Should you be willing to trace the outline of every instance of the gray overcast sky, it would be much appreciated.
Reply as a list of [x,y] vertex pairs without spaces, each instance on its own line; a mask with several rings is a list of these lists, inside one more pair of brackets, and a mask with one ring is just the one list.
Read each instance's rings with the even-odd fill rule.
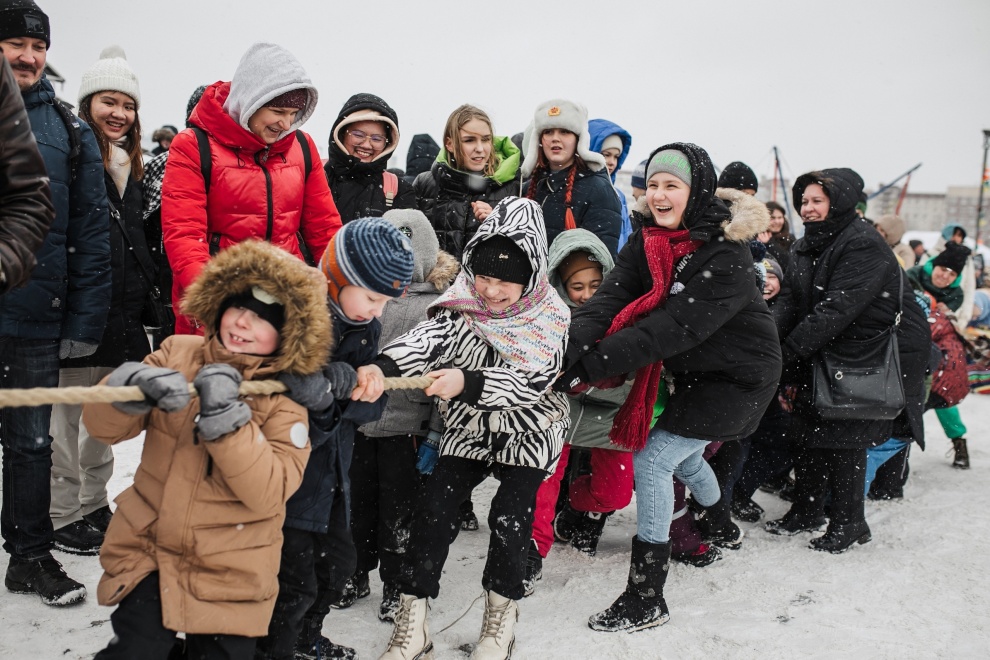
[[254,41],[271,40],[288,48],[302,62],[321,94],[315,114],[305,126],[325,154],[328,132],[343,102],[356,91],[379,94],[398,111],[402,139],[391,165],[403,167],[410,136],[428,131],[438,142],[448,113],[465,101],[489,111],[499,135],[522,131],[537,104],[554,96],[583,101],[592,117],[604,117],[624,126],[634,137],[628,168],[666,141],[692,141],[707,149],[718,166],[741,159],[763,176],[772,173],[771,146],[778,145],[788,179],[815,168],[846,166],[857,169],[871,189],[923,161],[910,186],[913,192],[943,192],[947,185],[978,185],[982,158],[982,129],[990,127],[990,3],[985,0],[822,1],[784,0],[669,2],[660,0],[468,1],[157,0],[37,0],[51,18],[53,42],[48,59],[67,79],[62,95],[74,101],[81,74],[108,44],[122,45],[141,82],[141,120],[147,134],[165,122],[181,126],[187,99],[197,85],[230,79],[244,50]]

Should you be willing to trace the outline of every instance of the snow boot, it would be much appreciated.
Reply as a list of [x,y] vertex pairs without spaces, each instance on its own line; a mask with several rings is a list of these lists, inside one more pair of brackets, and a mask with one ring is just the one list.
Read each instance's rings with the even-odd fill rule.
[[705,541],[724,549],[739,550],[745,533],[731,520],[729,505],[721,498],[715,505],[703,508],[697,517],[696,522],[698,530]]
[[831,523],[823,536],[813,539],[809,544],[812,549],[838,554],[846,551],[854,544],[865,544],[872,540],[871,532],[865,520],[846,524]]
[[676,553],[672,552],[671,558],[679,562],[699,567],[707,566],[717,561],[722,559],[722,554],[717,546],[701,543],[696,550],[689,552]]
[[584,512],[581,516],[580,521],[570,541],[572,547],[590,556],[595,556],[598,544],[608,517],[614,512]]
[[764,509],[757,503],[751,499],[747,498],[738,500],[733,499],[730,509],[733,516],[737,519],[745,522],[752,523],[758,522],[764,513]]
[[83,520],[102,533],[105,534],[108,528],[113,513],[108,505],[83,516]]
[[531,595],[535,590],[535,583],[542,578],[542,557],[539,552],[538,547],[534,539],[531,543],[527,558],[525,574],[523,581],[524,592],[523,597]]
[[823,514],[805,514],[797,513],[792,507],[782,518],[766,522],[765,527],[767,532],[777,535],[792,536],[802,532],[808,532],[818,530],[828,522]]
[[578,530],[583,514],[575,510],[566,502],[553,520],[553,529],[555,539],[565,543],[569,543]]
[[502,596],[493,591],[486,591],[486,597],[485,608],[479,640],[470,657],[471,660],[507,660],[511,655],[515,640],[514,628],[519,616],[517,601]]
[[104,533],[95,528],[84,520],[78,520],[54,531],[53,538],[55,549],[72,554],[88,556],[98,555],[104,538]]
[[471,499],[468,499],[460,505],[460,511],[461,521],[460,525],[462,530],[469,531],[477,531],[479,528],[479,521],[473,509],[473,503]]
[[609,608],[590,617],[589,626],[592,630],[611,632],[622,631],[633,632],[661,625],[669,621],[669,612],[663,596],[663,588],[668,574],[671,549],[671,542],[657,544],[640,541],[638,536],[633,538],[629,577],[625,590]]
[[13,593],[37,593],[46,605],[57,606],[66,606],[81,602],[86,598],[87,592],[85,587],[67,576],[60,563],[49,554],[34,560],[24,560],[11,556],[8,565],[5,578],[5,587]]
[[954,468],[961,469],[970,469],[970,464],[966,439],[962,437],[951,439],[954,455],[952,465]]
[[429,660],[433,658],[433,644],[430,639],[427,619],[428,609],[427,598],[418,598],[414,595],[400,594],[399,607],[395,615],[393,632],[385,652],[380,656],[379,660]]
[[395,615],[399,607],[400,597],[400,589],[397,584],[387,582],[383,584],[383,593],[378,615],[379,620],[385,622],[394,622]]
[[335,609],[346,609],[353,605],[357,599],[367,597],[370,593],[369,577],[367,572],[359,572],[347,580],[340,597],[331,604],[331,607]]
[[294,660],[355,660],[357,656],[356,649],[336,644],[324,636],[318,635],[316,639],[311,642],[303,640],[302,635],[298,641],[294,653]]

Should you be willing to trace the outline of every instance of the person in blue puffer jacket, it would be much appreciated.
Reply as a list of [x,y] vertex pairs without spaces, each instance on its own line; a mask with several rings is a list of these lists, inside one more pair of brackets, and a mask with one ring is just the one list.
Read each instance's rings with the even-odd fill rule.
[[[591,119],[589,125],[590,149],[604,156],[609,176],[614,186],[617,172],[621,169],[630,151],[632,139],[630,134],[620,126],[608,120],[602,119]],[[618,250],[621,250],[633,230],[625,194],[620,189],[614,188],[621,206],[622,223],[618,243]]]

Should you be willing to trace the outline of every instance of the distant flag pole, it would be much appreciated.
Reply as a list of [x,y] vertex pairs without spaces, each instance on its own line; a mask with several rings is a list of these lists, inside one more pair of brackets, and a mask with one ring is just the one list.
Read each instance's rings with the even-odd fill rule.
[[777,201],[777,183],[779,177],[783,200],[783,204],[788,221],[791,221],[791,211],[785,184],[777,146],[773,145],[774,161],[774,176],[772,192],[772,197],[773,201]]
[[919,163],[900,175],[888,184],[883,186],[872,194],[868,195],[868,199],[872,199],[878,196],[888,189],[895,185],[902,179],[911,175],[915,171],[921,167],[923,163]]
[[895,211],[895,215],[900,215],[901,208],[907,193],[910,182],[911,175],[908,174],[905,181],[903,188],[901,190],[898,201]]

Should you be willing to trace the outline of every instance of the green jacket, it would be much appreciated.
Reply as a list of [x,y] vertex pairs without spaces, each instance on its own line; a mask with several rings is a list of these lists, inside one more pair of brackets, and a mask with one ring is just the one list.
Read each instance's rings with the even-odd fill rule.
[[963,277],[961,273],[947,288],[937,288],[932,281],[933,262],[930,261],[922,265],[913,267],[906,272],[914,290],[926,292],[932,295],[936,302],[944,303],[953,311],[958,311],[964,300],[964,292],[961,285]]

